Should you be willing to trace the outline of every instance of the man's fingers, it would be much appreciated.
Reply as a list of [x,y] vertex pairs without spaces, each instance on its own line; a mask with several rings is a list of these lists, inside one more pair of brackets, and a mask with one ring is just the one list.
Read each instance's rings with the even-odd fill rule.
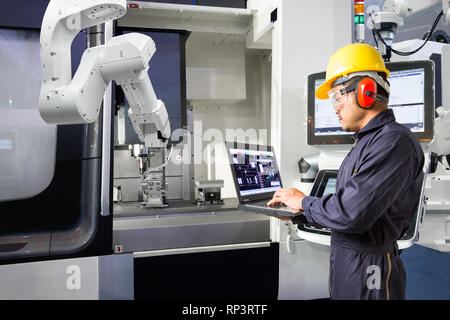
[[286,189],[278,189],[274,194],[272,199],[267,203],[267,206],[276,205],[274,204],[280,203],[284,203],[282,200],[284,197]]
[[278,203],[280,203],[282,202],[278,199],[274,199],[270,200],[267,204],[267,206],[271,206]]
[[283,189],[279,189],[275,191],[274,196],[280,197],[279,196],[283,193]]
[[273,198],[279,198],[283,196],[283,194],[284,194],[282,189],[279,189],[274,193]]

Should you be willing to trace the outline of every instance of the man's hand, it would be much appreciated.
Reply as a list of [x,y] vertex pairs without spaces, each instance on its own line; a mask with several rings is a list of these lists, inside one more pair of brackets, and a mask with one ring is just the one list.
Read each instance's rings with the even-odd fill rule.
[[302,201],[306,196],[304,193],[295,188],[283,188],[277,190],[274,195],[272,199],[266,205],[271,206],[277,204],[282,203],[289,207],[294,211],[298,212],[303,210],[302,205]]

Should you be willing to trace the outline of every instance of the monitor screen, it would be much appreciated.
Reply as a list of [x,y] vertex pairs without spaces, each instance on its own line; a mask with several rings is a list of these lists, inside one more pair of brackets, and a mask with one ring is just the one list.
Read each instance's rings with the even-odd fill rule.
[[424,68],[419,68],[415,69],[395,71],[390,74],[389,78],[391,93],[389,100],[389,106],[394,112],[397,122],[398,122],[408,127],[413,132],[424,132],[425,123],[424,112],[424,90],[425,72]]
[[311,196],[321,197],[327,194],[334,194],[336,191],[336,185],[338,170],[320,170],[317,175],[310,193]]
[[[330,99],[321,100],[315,97],[314,104],[314,113],[315,117],[314,130],[314,134],[317,136],[344,135],[350,135],[354,133],[343,131],[340,123],[331,103]],[[316,79],[314,82],[314,93],[317,89],[317,88],[325,82],[324,78],[320,79]]]
[[229,150],[236,181],[239,188],[240,196],[249,196],[258,194],[274,192],[281,187],[281,181],[273,151],[268,151],[234,148],[230,148]]
[[[391,72],[389,79],[391,92],[389,102],[389,106],[393,111],[397,121],[411,129],[411,130],[421,142],[431,141],[433,133],[434,105],[434,66],[432,61],[414,61],[412,62],[401,62],[387,63],[386,66]],[[352,138],[353,132],[346,132],[342,128],[329,99],[323,100],[316,98],[314,93],[321,84],[325,82],[325,72],[312,74],[308,78],[308,144],[314,145],[325,144],[353,144]]]
[[330,194],[334,194],[336,191],[336,182],[337,178],[331,178],[331,177],[327,179],[324,191],[323,190],[323,195]]

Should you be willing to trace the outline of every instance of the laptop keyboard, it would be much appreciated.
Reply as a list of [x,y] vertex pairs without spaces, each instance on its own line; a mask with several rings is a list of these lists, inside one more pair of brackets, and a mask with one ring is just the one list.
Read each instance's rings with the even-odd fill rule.
[[269,208],[285,208],[288,207],[284,204],[280,203],[275,204],[271,206],[267,206],[268,201],[267,200],[265,201],[257,202],[249,204],[249,205],[262,207]]

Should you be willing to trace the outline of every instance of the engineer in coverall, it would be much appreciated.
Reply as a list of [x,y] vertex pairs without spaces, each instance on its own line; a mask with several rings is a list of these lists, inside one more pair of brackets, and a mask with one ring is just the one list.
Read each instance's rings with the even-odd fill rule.
[[376,49],[369,45],[357,43],[343,47],[331,56],[326,73],[326,82],[319,87],[315,94],[320,99],[330,98],[344,131],[357,132],[353,135],[354,145],[344,160],[338,172],[335,194],[328,194],[320,198],[308,196],[294,188],[277,190],[268,205],[282,203],[303,213],[291,219],[294,224],[305,223],[317,225],[331,229],[330,268],[330,295],[332,299],[405,299],[406,275],[396,242],[408,229],[413,218],[419,201],[423,179],[424,156],[419,143],[408,128],[397,123],[392,110],[388,108],[389,84],[386,80],[389,75],[382,58]]

